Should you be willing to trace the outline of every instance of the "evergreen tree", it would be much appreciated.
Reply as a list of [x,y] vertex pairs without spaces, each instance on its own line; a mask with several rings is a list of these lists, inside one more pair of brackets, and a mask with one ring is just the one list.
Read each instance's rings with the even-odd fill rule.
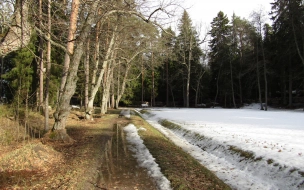
[[193,69],[196,67],[201,67],[200,62],[200,57],[202,54],[202,52],[199,46],[199,40],[198,35],[196,31],[192,25],[192,22],[187,12],[185,11],[184,11],[178,27],[179,31],[179,34],[177,38],[177,42],[176,47],[178,48],[177,51],[177,58],[180,65],[181,72],[180,73],[183,80],[182,82],[183,86],[183,98],[184,106],[189,108],[191,94],[190,96],[191,80],[191,73],[193,73]]
[[[229,75],[230,75],[229,63],[231,38],[231,27],[229,24],[229,20],[225,14],[221,10],[216,17],[215,17],[211,23],[211,31],[209,32],[212,38],[209,43],[211,50],[209,54],[210,62],[210,67],[212,74],[211,83],[210,83],[212,91],[210,95],[214,97],[214,105],[218,101],[221,103],[225,102],[227,94],[230,90],[230,84],[226,83],[231,80]],[[218,97],[222,98],[219,101],[218,98]]]
[[[275,44],[276,56],[274,60],[275,64],[274,68],[279,75],[279,83],[281,94],[281,101],[284,105],[288,104],[289,106],[293,106],[292,90],[303,88],[303,73],[298,71],[304,71],[303,47],[304,41],[304,26],[303,22],[304,14],[304,9],[303,4],[301,0],[289,0],[285,1],[281,0],[276,0],[272,5],[272,14],[271,12],[273,23],[273,40]],[[288,91],[288,102],[287,100],[286,91]]]

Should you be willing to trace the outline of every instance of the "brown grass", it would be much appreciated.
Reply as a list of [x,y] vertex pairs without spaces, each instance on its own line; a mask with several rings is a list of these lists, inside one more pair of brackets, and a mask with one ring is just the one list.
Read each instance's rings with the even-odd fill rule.
[[173,189],[181,189],[185,190],[192,189],[230,189],[230,187],[224,183],[210,171],[203,166],[191,156],[183,151],[180,147],[178,147],[165,137],[157,130],[149,125],[146,121],[143,121],[139,116],[134,116],[131,121],[138,127],[144,127],[147,131],[140,131],[140,136],[144,139],[144,143],[147,147],[161,168],[162,172],[170,181]]
[[[116,189],[156,189],[147,172],[138,166],[135,159],[127,147],[127,143],[122,128],[129,123],[133,123],[138,127],[143,127],[147,129],[146,131],[140,131],[140,135],[143,139],[145,144],[161,168],[163,173],[171,182],[173,189],[229,189],[229,187],[219,180],[216,176],[201,165],[195,160],[166,138],[159,132],[140,117],[131,115],[131,120],[123,117],[118,117],[120,111],[114,110],[109,114],[103,115],[93,121],[87,121],[80,119],[83,113],[72,111],[67,122],[67,134],[76,141],[73,143],[65,143],[38,139],[28,133],[26,138],[13,139],[10,141],[2,139],[6,143],[0,144],[0,189]],[[19,124],[5,117],[0,117],[0,121],[7,125],[0,125],[0,130],[11,131],[13,137],[16,137],[16,127],[23,128]],[[33,122],[32,128],[41,129],[43,122],[43,118],[38,114],[29,115],[29,123]]]

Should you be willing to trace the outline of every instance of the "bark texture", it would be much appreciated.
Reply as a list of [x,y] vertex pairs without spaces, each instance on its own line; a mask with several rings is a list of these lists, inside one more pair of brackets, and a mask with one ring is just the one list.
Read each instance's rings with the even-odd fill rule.
[[5,56],[11,52],[15,51],[25,46],[29,43],[32,31],[32,27],[28,20],[29,10],[29,1],[31,0],[17,0],[15,6],[15,11],[13,17],[12,23],[8,31],[5,36],[1,39],[0,44],[0,57],[4,57]]
[[94,16],[98,6],[99,1],[94,1],[90,7],[91,8],[86,20],[86,22],[83,26],[78,38],[77,38],[75,51],[71,57],[71,62],[68,73],[65,85],[63,89],[63,91],[60,95],[56,111],[54,114],[55,122],[53,128],[53,132],[54,130],[58,131],[62,131],[62,133],[65,133],[66,120],[70,112],[71,107],[70,104],[70,100],[74,93],[75,93],[77,80],[78,80],[77,73],[80,62],[81,59],[84,51],[86,41],[88,36],[90,32],[91,26],[94,22],[95,18]]

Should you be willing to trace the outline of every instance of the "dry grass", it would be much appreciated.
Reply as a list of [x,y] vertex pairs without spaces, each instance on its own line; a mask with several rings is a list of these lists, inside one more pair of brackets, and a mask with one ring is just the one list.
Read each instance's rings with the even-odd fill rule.
[[[114,110],[92,121],[86,121],[80,119],[83,113],[72,111],[67,122],[67,134],[76,141],[73,143],[66,143],[50,141],[44,139],[42,144],[40,139],[35,139],[32,135],[27,135],[25,142],[23,138],[9,140],[0,132],[0,138],[6,143],[0,144],[0,189],[116,189],[156,189],[144,170],[137,166],[136,160],[132,157],[132,153],[127,151],[127,143],[123,133],[122,127],[132,122],[138,127],[144,127],[148,131],[140,131],[140,135],[143,139],[145,144],[156,159],[163,172],[171,182],[173,189],[229,189],[229,187],[222,182],[211,172],[207,170],[191,157],[166,138],[159,132],[140,117],[132,115],[130,119],[122,117],[118,117],[120,111]],[[16,135],[16,128],[23,128],[17,123],[5,117],[0,117],[0,120],[6,125],[0,125],[0,129],[6,131],[8,129],[14,138]],[[32,128],[41,129],[43,122],[39,119],[44,119],[38,114],[30,114],[29,120],[33,122]]]
[[[217,177],[213,173],[203,166],[196,160],[191,156],[183,151],[180,147],[178,147],[165,137],[157,130],[149,125],[146,121],[142,120],[139,116],[132,116],[132,122],[135,126],[140,127],[144,127],[147,131],[140,131],[140,135],[143,139],[145,144],[161,168],[162,172],[169,179],[171,183],[172,188],[178,190],[201,189],[230,189],[230,187],[224,183]],[[179,127],[177,126],[171,126],[174,127]]]

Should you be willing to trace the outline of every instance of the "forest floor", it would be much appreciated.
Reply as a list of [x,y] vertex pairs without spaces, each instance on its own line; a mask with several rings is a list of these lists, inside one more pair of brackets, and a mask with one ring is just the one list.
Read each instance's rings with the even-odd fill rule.
[[157,189],[156,184],[145,169],[139,167],[136,160],[128,149],[128,145],[122,128],[131,122],[136,126],[143,126],[148,130],[140,135],[149,150],[159,165],[164,175],[168,178],[171,183],[172,189],[229,189],[229,187],[221,181],[211,172],[202,166],[190,156],[185,153],[152,127],[147,124],[141,117],[135,115],[130,118],[119,117],[119,112],[114,111],[99,118],[95,118],[94,121],[87,121],[79,119],[81,112],[77,112],[73,111],[70,115],[67,124],[67,133],[76,141],[72,143],[55,142],[45,137],[40,139],[28,140],[8,145],[0,145],[0,189],[106,189],[110,190],[115,189],[133,189],[152,190]]

